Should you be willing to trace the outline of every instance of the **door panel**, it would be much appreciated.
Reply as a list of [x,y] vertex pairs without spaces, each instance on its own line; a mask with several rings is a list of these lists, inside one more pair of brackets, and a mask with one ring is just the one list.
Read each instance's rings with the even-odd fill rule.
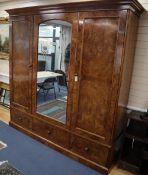
[[[32,99],[33,103],[33,110],[35,114],[39,117],[43,118],[56,125],[59,125],[65,127],[69,127],[70,125],[70,121],[71,109],[73,101],[73,84],[75,64],[76,50],[78,31],[78,14],[76,13],[58,13],[54,14],[50,14],[36,15],[34,18],[34,57],[35,59],[33,67],[34,71],[33,77],[34,81],[33,86],[34,91]],[[36,92],[39,86],[38,79],[39,70],[37,74],[38,60],[39,60],[38,51],[38,47],[39,35],[38,37],[39,30],[39,26],[43,26],[43,22],[45,26],[50,24],[50,27],[59,27],[63,28],[62,26],[68,27],[68,25],[69,25],[71,29],[70,60],[68,64],[68,70],[67,72],[60,67],[57,66],[60,71],[62,70],[67,76],[68,93],[67,98],[61,99],[65,102],[66,100],[66,110],[64,107],[64,114],[59,112],[58,115],[54,115],[50,114],[48,116],[43,114],[43,112],[39,111],[39,106],[41,106],[38,102],[39,96],[38,96],[41,91],[39,91],[38,95]],[[57,91],[57,88],[55,88],[55,98],[50,100],[55,101],[62,97],[57,96],[61,93],[61,91]],[[65,30],[61,30],[59,38],[57,36],[56,39],[65,38],[66,41],[66,37],[64,37],[64,33],[62,36],[61,33]],[[61,113],[64,117],[64,122],[59,122],[61,121],[55,117],[61,117]],[[60,44],[61,52],[62,54],[63,52],[67,49],[62,49],[63,46],[64,48],[64,39],[61,46]],[[49,104],[50,99],[46,98],[43,104],[43,105],[48,102]],[[55,106],[52,106],[52,109],[49,107],[51,110],[55,110],[58,106],[57,107],[55,102]],[[49,53],[48,55],[45,59],[46,63],[48,64],[47,60],[49,59],[50,55]],[[54,66],[53,64],[53,68],[48,71],[52,72],[56,71]],[[64,60],[64,58],[61,59],[62,56],[63,55],[61,54],[61,57],[57,57],[62,60]],[[55,65],[57,60],[57,59],[55,59]],[[48,93],[52,93],[52,89],[51,92]],[[65,121],[65,117],[66,115],[66,119]],[[47,44],[48,46],[48,41]],[[54,41],[53,44],[55,43]]]
[[[84,135],[88,137],[106,142],[107,139],[111,136],[114,117],[112,113],[114,114],[117,94],[117,89],[118,85],[114,86],[115,81],[116,67],[116,59],[120,62],[122,57],[122,52],[123,40],[121,40],[124,36],[124,29],[120,35],[120,30],[124,28],[125,29],[124,23],[122,22],[123,27],[121,29],[121,22],[120,15],[116,12],[112,13],[98,12],[93,13],[89,12],[80,13],[79,33],[80,41],[77,58],[79,67],[77,71],[79,81],[75,85],[76,94],[73,115],[73,129],[80,134]],[[117,47],[119,41],[121,42],[121,46]],[[117,53],[119,57],[116,58]],[[111,108],[111,105],[115,107]],[[120,64],[117,66],[120,67]],[[116,97],[114,98],[115,93]]]
[[84,43],[83,47],[82,56],[81,79],[80,85],[79,108],[79,114],[82,116],[78,120],[77,126],[80,128],[82,126],[84,127],[81,129],[87,130],[94,133],[100,134],[103,138],[105,134],[104,127],[105,120],[109,109],[108,102],[111,94],[112,88],[112,78],[114,62],[115,53],[117,36],[118,27],[118,23],[119,19],[117,18],[107,17],[101,18],[84,19],[83,43]]
[[[11,74],[13,81],[11,84],[11,101],[12,105],[26,111],[30,111],[31,109],[31,69],[32,65],[31,52],[32,48],[31,50],[32,43],[31,45],[32,31],[32,18],[30,17],[21,17],[16,20],[12,22],[12,28],[13,28],[11,37],[12,43],[11,47],[12,51],[10,63],[11,65],[12,63],[11,69]],[[14,61],[12,62],[11,61],[12,59]]]

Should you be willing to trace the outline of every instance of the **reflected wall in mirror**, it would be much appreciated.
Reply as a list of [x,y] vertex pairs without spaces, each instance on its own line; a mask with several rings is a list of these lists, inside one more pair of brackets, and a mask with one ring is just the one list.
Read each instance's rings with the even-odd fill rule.
[[71,24],[65,21],[57,20],[51,20],[40,24],[39,27],[38,49],[38,53],[37,88],[37,112],[43,115],[59,121],[65,124],[66,124],[66,116],[67,96],[67,87],[68,83],[67,79],[69,62],[70,58],[71,31]]

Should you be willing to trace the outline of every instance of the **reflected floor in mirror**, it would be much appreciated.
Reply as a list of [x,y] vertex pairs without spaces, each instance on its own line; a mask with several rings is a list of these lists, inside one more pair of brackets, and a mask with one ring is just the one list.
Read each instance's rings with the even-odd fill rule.
[[63,20],[59,20],[49,20],[39,24],[38,43],[38,50],[37,57],[38,61],[37,68],[37,82],[36,80],[37,88],[37,112],[42,115],[56,120],[59,122],[66,124],[66,120],[67,92],[67,81],[69,74],[71,45],[72,25],[71,23]]
[[[54,90],[53,92],[52,88],[46,96],[46,100],[44,97],[44,93],[40,92],[37,97],[37,112],[41,114],[46,115],[46,116],[54,119],[59,121],[63,123],[66,123],[66,113],[67,97],[67,88],[65,86],[61,86],[55,85],[56,89],[55,87],[56,99],[54,95]],[[60,87],[60,92],[59,90]]]

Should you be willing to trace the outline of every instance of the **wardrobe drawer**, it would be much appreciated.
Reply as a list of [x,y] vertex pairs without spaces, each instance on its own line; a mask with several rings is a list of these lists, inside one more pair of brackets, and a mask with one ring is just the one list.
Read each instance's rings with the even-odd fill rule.
[[33,132],[44,138],[46,138],[46,139],[55,143],[61,146],[63,146],[67,148],[69,145],[69,133],[66,131],[62,129],[55,126],[49,124],[41,120],[35,119],[33,119],[33,124],[32,128]]
[[32,118],[30,117],[26,114],[22,112],[15,109],[12,109],[11,112],[11,121],[24,128],[31,130],[32,126]]
[[106,165],[107,160],[109,151],[109,149],[103,146],[88,140],[77,136],[73,136],[71,139],[71,151],[75,152],[76,153],[81,156],[85,157],[85,158],[90,160],[94,162],[102,165]]

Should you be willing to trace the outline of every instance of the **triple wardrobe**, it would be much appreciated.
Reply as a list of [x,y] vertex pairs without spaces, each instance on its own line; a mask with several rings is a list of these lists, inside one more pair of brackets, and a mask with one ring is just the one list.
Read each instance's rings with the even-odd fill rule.
[[[10,16],[10,81],[11,95],[10,102],[11,118],[10,125],[53,148],[103,173],[108,173],[115,156],[120,150],[120,142],[122,135],[131,79],[134,60],[138,21],[140,15],[144,10],[137,0],[100,0],[98,1],[93,1],[69,3],[13,9],[7,10]],[[40,63],[44,63],[44,66],[39,68]]]

